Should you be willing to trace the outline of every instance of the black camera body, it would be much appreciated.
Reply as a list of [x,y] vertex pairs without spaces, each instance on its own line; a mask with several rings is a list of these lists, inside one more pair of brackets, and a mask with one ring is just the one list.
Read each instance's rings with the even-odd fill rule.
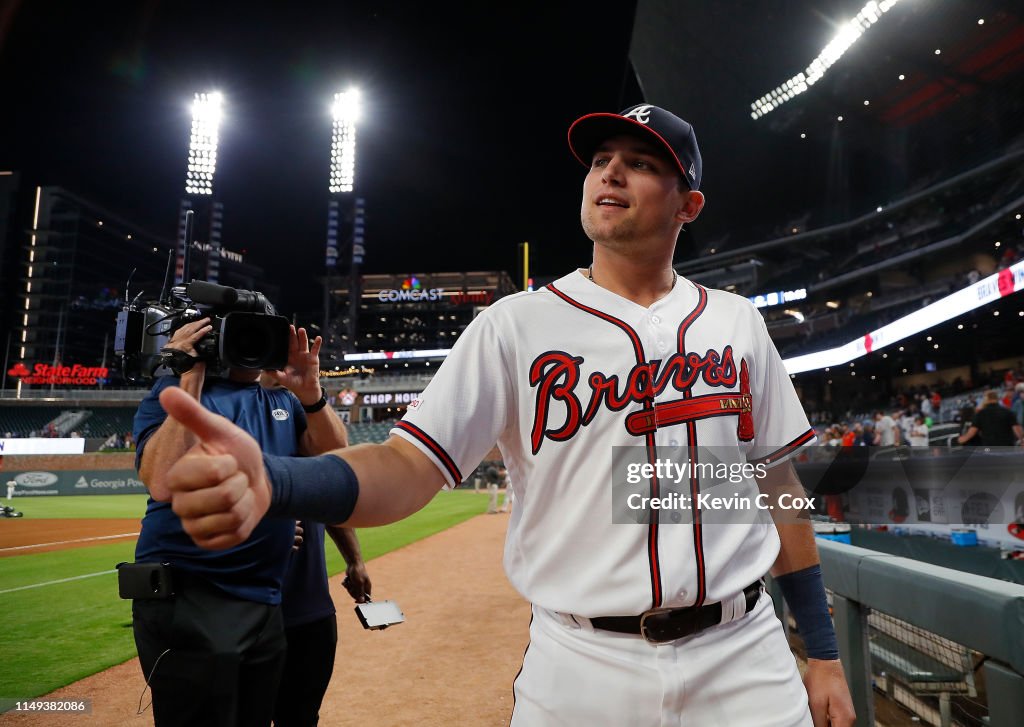
[[163,350],[173,333],[187,323],[209,316],[213,330],[194,345],[199,360],[206,362],[210,373],[219,374],[230,368],[257,369],[282,369],[287,364],[290,327],[287,319],[278,315],[262,293],[243,290],[201,281],[193,281],[186,285],[175,285],[165,299],[140,303],[137,298],[117,314],[114,347],[115,354],[121,358],[123,375],[129,380],[136,381],[174,373],[170,366],[172,357]]

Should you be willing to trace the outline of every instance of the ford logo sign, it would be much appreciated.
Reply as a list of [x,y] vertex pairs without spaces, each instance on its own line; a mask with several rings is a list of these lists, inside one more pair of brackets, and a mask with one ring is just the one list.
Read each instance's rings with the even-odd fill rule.
[[19,474],[15,477],[15,481],[19,486],[31,488],[44,487],[57,483],[59,477],[55,474],[50,472],[27,472]]

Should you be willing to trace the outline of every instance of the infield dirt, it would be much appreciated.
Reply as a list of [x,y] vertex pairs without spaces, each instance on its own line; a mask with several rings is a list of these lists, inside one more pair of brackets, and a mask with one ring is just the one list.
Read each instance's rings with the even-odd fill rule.
[[100,543],[137,537],[140,525],[139,518],[93,519],[55,519],[20,518],[0,520],[0,557],[20,555],[96,545]]

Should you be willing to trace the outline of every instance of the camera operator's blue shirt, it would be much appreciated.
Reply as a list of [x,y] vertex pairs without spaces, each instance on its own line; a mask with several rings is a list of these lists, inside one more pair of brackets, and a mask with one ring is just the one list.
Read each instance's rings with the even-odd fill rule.
[[[226,592],[243,599],[270,604],[280,604],[282,584],[294,537],[294,520],[279,518],[264,518],[244,543],[226,550],[212,551],[198,547],[184,531],[180,519],[172,510],[169,502],[157,502],[149,498],[136,549],[136,562],[169,562],[174,566],[202,576]],[[264,452],[284,456],[298,455],[300,437],[306,429],[306,417],[297,399],[285,389],[265,389],[256,382],[245,384],[223,379],[207,379],[200,399],[204,407],[229,419],[254,437]],[[141,403],[135,417],[133,431],[137,444],[136,466],[141,462],[147,441],[168,416],[159,403],[158,394],[165,388],[179,385],[178,377],[167,376],[157,379],[150,393]]]

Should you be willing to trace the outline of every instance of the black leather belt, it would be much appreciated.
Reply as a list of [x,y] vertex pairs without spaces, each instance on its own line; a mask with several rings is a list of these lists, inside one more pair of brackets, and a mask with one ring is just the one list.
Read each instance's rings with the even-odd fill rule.
[[[717,602],[698,607],[672,608],[655,608],[637,616],[612,616],[590,618],[593,628],[620,633],[641,635],[650,643],[664,643],[689,636],[722,622],[722,604]],[[763,584],[759,580],[742,589],[746,602],[745,613],[749,613],[758,601]]]

